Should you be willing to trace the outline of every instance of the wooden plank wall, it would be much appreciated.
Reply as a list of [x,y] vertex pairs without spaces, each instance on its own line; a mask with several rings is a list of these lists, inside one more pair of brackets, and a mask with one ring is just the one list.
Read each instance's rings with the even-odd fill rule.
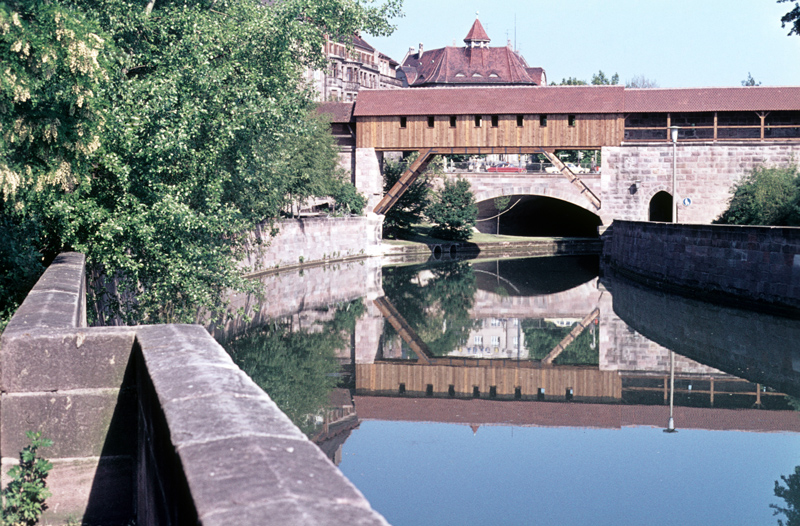
[[517,126],[517,115],[498,115],[498,126],[492,127],[492,115],[482,115],[481,127],[475,126],[475,115],[457,115],[455,128],[450,126],[450,116],[434,116],[434,128],[428,127],[428,116],[406,116],[406,128],[401,128],[399,116],[379,117],[357,117],[357,147],[385,150],[418,150],[423,148],[530,147],[559,148],[595,148],[620,145],[624,136],[624,116],[620,114],[575,114],[574,126],[569,126],[569,114],[549,114],[546,127],[540,126],[540,115],[523,115],[523,126]]
[[396,363],[356,364],[356,391],[360,394],[398,393],[400,383],[405,384],[406,393],[424,394],[428,384],[433,386],[434,396],[444,396],[448,394],[449,386],[453,384],[457,396],[466,397],[472,396],[474,387],[479,387],[481,398],[488,398],[491,387],[496,387],[498,398],[513,399],[516,387],[520,387],[523,400],[537,397],[538,389],[545,388],[545,398],[564,399],[567,389],[572,389],[574,398],[621,400],[622,392],[621,376],[615,371],[601,371],[595,368],[562,366],[535,368],[491,367],[466,367],[439,365],[423,365]]

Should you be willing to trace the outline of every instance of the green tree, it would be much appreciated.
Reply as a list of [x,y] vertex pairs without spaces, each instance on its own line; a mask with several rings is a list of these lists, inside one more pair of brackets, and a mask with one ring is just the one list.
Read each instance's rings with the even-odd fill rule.
[[444,240],[466,241],[470,237],[477,218],[478,210],[469,182],[460,178],[454,181],[445,179],[443,187],[440,191],[434,193],[433,199],[426,209],[425,213],[435,225],[430,234]]
[[[793,34],[800,35],[800,3],[795,2],[793,9],[784,15],[781,19],[782,27],[784,27],[788,24],[790,28],[788,35],[790,36]],[[792,2],[794,0],[778,0],[778,3]]]
[[775,496],[783,499],[786,503],[786,507],[782,507],[775,504],[770,504],[770,508],[774,509],[774,515],[784,514],[787,520],[785,523],[780,519],[778,519],[779,526],[800,526],[800,466],[797,466],[792,474],[788,476],[781,476],[782,484],[778,481],[775,481],[774,492]]
[[[560,327],[551,322],[544,322],[540,320],[526,319],[520,324],[525,337],[525,345],[531,359],[541,360],[549,354],[572,330],[574,326]],[[596,343],[592,328],[588,328],[581,333],[553,362],[558,365],[597,365],[599,361],[599,348]]]
[[[260,0],[203,1],[153,0],[147,3],[111,0],[55,0],[51,2],[11,1],[0,7],[0,71],[9,71],[0,81],[0,118],[3,153],[0,162],[0,190],[3,198],[0,225],[14,227],[13,246],[1,254],[25,260],[19,273],[26,280],[63,249],[86,252],[94,286],[90,303],[102,321],[105,306],[127,323],[150,321],[194,321],[199,310],[213,308],[227,290],[246,287],[235,262],[243,253],[247,234],[257,222],[276,220],[292,201],[311,195],[341,192],[338,176],[329,171],[332,148],[319,148],[324,126],[313,115],[312,97],[304,79],[306,68],[325,66],[321,50],[326,37],[350,36],[358,30],[385,35],[392,29],[387,19],[399,13],[400,0],[389,0],[382,5],[346,0],[285,0],[266,6]],[[12,289],[0,312],[12,312],[20,296]]]
[[[413,225],[421,222],[423,214],[429,202],[430,188],[429,174],[427,170],[420,175],[390,209],[386,212],[383,225],[383,235],[388,238],[399,238],[411,236]],[[407,166],[415,160],[417,154],[413,154],[402,162],[387,160],[383,165],[384,187],[384,193],[388,193],[401,177]]]
[[562,79],[562,80],[559,85],[586,85],[588,84],[585,80],[580,80],[574,77],[568,77],[570,78]]
[[744,86],[760,86],[762,82],[756,82],[756,81],[752,76],[750,72],[748,72],[748,75],[746,79],[741,81],[741,85]]
[[733,194],[728,207],[715,222],[719,224],[800,226],[800,181],[797,167],[785,168],[768,168],[758,167],[745,176],[733,189]]
[[619,85],[619,76],[616,72],[611,78],[606,77],[606,76],[602,70],[599,70],[598,73],[593,75],[591,81],[591,85]]

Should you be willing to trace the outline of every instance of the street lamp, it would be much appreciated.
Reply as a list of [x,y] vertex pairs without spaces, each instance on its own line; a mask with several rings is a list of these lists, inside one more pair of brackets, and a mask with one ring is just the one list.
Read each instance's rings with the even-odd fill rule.
[[677,432],[674,425],[673,413],[674,401],[674,352],[670,350],[670,411],[668,423],[667,427],[663,432],[672,433]]
[[677,206],[676,183],[676,149],[679,127],[677,126],[670,126],[670,136],[673,146],[673,156],[672,179],[672,223],[677,223]]

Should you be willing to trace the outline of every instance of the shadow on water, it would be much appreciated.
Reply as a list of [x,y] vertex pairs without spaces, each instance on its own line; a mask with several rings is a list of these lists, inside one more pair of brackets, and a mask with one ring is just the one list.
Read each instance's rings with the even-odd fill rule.
[[757,312],[726,307],[678,296],[642,286],[619,277],[604,277],[601,282],[612,292],[614,312],[632,328],[647,338],[681,355],[747,380],[768,385],[791,396],[800,396],[800,321]]

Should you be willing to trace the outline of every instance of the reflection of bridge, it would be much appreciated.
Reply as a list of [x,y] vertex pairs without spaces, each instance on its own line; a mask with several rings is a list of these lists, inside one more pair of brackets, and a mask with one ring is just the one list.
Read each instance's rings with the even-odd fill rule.
[[[343,111],[337,126],[349,126],[355,130],[353,138],[354,181],[361,191],[367,193],[376,212],[385,212],[435,154],[542,154],[561,170],[566,185],[539,177],[535,185],[521,185],[540,195],[571,202],[600,216],[606,225],[613,219],[647,219],[652,198],[660,192],[672,193],[671,180],[672,154],[669,142],[669,127],[679,126],[677,195],[692,198],[694,206],[680,210],[679,219],[694,222],[709,222],[723,210],[732,183],[754,166],[789,162],[800,153],[800,88],[745,87],[739,88],[627,89],[617,86],[549,86],[545,87],[473,87],[440,89],[372,90],[361,93],[352,110]],[[602,174],[599,187],[561,164],[554,150],[602,149]],[[384,197],[380,172],[380,158],[385,151],[422,152],[398,184]],[[498,185],[483,192],[484,199],[518,193],[497,173]]]
[[[583,427],[616,429],[632,426],[666,427],[668,408],[661,406],[583,403],[579,404],[556,404],[476,400],[355,396],[355,405],[360,420],[374,420],[451,423],[475,426],[488,425],[557,427]],[[800,419],[795,411],[763,411],[755,409],[728,409],[685,407],[676,407],[674,416],[677,427],[684,429],[733,430],[760,432],[800,432]]]

